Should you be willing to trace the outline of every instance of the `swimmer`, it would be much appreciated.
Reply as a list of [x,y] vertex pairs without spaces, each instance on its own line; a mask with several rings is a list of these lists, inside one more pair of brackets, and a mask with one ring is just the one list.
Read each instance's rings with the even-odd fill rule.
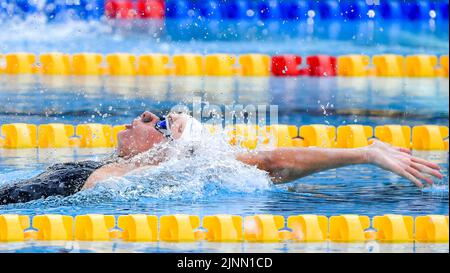
[[[167,159],[163,157],[152,159],[152,163],[134,160],[138,155],[150,150],[159,144],[172,141],[192,140],[198,137],[203,128],[200,122],[186,114],[174,113],[169,114],[165,120],[161,120],[158,116],[150,112],[146,111],[118,134],[118,147],[116,152],[121,160],[108,160],[103,162],[89,161],[62,163],[51,166],[44,172],[33,178],[0,187],[0,205],[11,203],[22,203],[51,196],[67,196],[72,195],[79,191],[91,188],[100,183],[106,183],[108,178],[123,176],[133,171],[137,171],[141,168],[150,168]],[[419,187],[423,187],[424,183],[433,184],[431,176],[442,179],[442,175],[437,164],[412,156],[408,149],[396,148],[376,140],[370,146],[350,149],[304,148],[275,148],[270,150],[258,151],[240,152],[235,155],[236,159],[242,163],[254,166],[268,173],[274,183],[286,183],[322,171],[357,164],[371,164],[399,175],[409,180]]]

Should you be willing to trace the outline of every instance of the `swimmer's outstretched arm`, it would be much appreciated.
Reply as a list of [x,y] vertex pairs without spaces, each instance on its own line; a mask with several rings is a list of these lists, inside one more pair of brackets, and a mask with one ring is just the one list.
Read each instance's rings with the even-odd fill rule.
[[260,169],[268,171],[275,183],[280,183],[287,182],[304,177],[311,174],[326,170],[350,165],[363,164],[372,164],[397,174],[409,180],[419,187],[423,187],[422,181],[432,185],[432,180],[429,175],[442,179],[442,175],[437,164],[412,156],[409,150],[401,148],[395,148],[382,142],[375,140],[373,144],[367,147],[350,149],[303,148],[279,148],[272,150],[246,153],[237,155],[237,159],[244,163],[256,166]]

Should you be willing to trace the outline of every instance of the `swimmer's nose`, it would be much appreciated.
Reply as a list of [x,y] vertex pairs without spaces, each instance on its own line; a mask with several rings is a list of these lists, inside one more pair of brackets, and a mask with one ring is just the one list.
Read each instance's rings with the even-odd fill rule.
[[148,111],[145,111],[141,116],[141,118],[142,122],[147,123],[156,123],[159,119],[156,115]]
[[146,111],[141,115],[141,119],[144,123],[148,123],[152,121],[152,117],[150,113],[151,112]]

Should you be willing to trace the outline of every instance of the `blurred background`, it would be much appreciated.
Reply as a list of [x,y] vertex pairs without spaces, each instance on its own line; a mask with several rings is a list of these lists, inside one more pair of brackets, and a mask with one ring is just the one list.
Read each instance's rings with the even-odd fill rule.
[[0,0],[0,52],[25,51],[38,53],[52,51],[76,52],[85,51],[107,53],[120,51],[141,54],[145,52],[161,52],[166,53],[193,52],[205,54],[218,52],[233,53],[246,53],[251,52],[273,54],[283,53],[340,55],[351,53],[375,54],[380,53],[416,54],[424,52],[430,54],[448,54],[448,1],[442,0],[431,1],[399,0],[388,1],[378,0],[322,0],[164,0]]
[[[137,56],[149,53],[164,53],[168,54],[195,53],[203,54],[224,53],[235,55],[250,53],[261,53],[269,55],[295,54],[304,57],[320,54],[335,56],[350,54],[372,55],[390,53],[404,55],[413,54],[448,55],[449,48],[448,1],[396,0],[392,1],[374,0],[322,1],[302,0],[61,0],[0,0],[0,55],[15,52],[26,52],[37,54],[49,52],[76,53],[83,52],[108,53],[127,52]],[[19,122],[45,123],[50,122],[78,123],[82,122],[125,123],[145,108],[163,112],[179,102],[192,103],[192,95],[201,96],[210,103],[222,104],[279,104],[280,122],[303,124],[314,122],[338,125],[344,123],[431,123],[448,124],[448,80],[444,78],[381,78],[303,77],[234,78],[182,77],[101,77],[97,78],[28,76],[20,75],[0,75],[0,100],[10,103],[0,105],[0,123]],[[6,61],[0,57],[0,69]]]

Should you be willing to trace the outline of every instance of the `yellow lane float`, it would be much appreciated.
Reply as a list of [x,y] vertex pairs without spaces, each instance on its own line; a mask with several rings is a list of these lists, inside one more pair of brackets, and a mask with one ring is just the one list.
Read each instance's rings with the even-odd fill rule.
[[328,236],[328,219],[326,216],[316,215],[299,215],[297,216],[289,216],[287,221],[287,225],[292,231],[292,239],[299,242],[322,242],[327,240]]
[[393,125],[384,125],[375,127],[375,137],[382,141],[397,147],[408,148],[408,150],[411,146],[411,129],[409,126]]
[[54,215],[49,214],[45,215],[39,215],[33,217],[33,228],[37,229],[37,240],[54,241],[58,241],[62,240],[65,241],[69,241],[73,239],[73,219],[71,216],[59,215]]
[[150,76],[163,76],[167,75],[171,72],[167,66],[169,62],[169,56],[165,54],[147,54],[145,55],[141,55],[138,60],[138,71],[139,75]]
[[270,56],[261,54],[245,54],[239,56],[239,63],[241,67],[240,75],[245,76],[253,76],[253,77],[257,76],[259,77],[270,76]]
[[257,215],[253,216],[248,216],[244,218],[244,240],[251,242],[279,242],[282,238],[284,234],[281,230],[284,226],[284,217],[277,215]]
[[36,60],[36,56],[34,54],[28,53],[12,53],[10,54],[6,54],[5,57],[6,63],[5,72],[8,74],[31,74],[35,73],[37,69],[36,68],[35,64]]
[[115,226],[115,220],[114,216],[110,215],[92,214],[86,215],[79,215],[75,217],[75,239],[82,241],[109,241],[111,238],[110,232]]
[[102,54],[92,53],[79,53],[72,56],[72,67],[74,75],[84,75],[97,76],[102,75],[104,70],[102,66],[103,58]]
[[444,76],[448,77],[449,75],[449,55],[444,55],[440,57],[440,65],[442,69],[442,71],[441,75]]
[[445,126],[429,125],[424,125],[422,126],[417,126],[413,127],[412,138],[412,148],[416,150],[425,150],[429,151],[434,150],[449,150],[449,142],[448,138],[449,134],[449,128]]
[[69,61],[69,55],[61,53],[55,52],[57,53],[49,53],[41,54],[40,57],[41,68],[41,73],[45,75],[67,75],[71,74],[71,69]]
[[197,216],[187,215],[183,215],[179,214],[177,215],[169,215],[160,217],[160,240],[170,242],[190,242],[196,240],[195,229],[200,228],[200,218]]
[[259,126],[255,125],[237,124],[235,126],[231,126],[227,127],[228,135],[230,139],[230,143],[234,145],[239,145],[249,149],[253,149],[257,146],[260,134],[259,130],[260,130]]
[[[264,126],[242,124],[228,125],[224,128],[218,125],[204,125],[211,134],[216,134],[223,130],[227,133],[229,144],[238,145],[250,149],[254,149],[259,146],[285,147],[355,148],[370,145],[373,132],[373,127],[356,124],[340,126],[336,130],[335,126],[315,124],[300,126],[300,131],[298,126],[283,124]],[[116,147],[119,132],[125,129],[125,125],[89,124],[80,124],[76,126],[75,133],[72,125],[58,123],[44,124],[38,125],[21,123],[3,124],[0,139],[0,147],[12,149],[23,148],[65,148],[70,147],[93,148],[107,148]],[[410,126],[388,124],[375,127],[375,137],[394,146],[417,150],[440,151],[448,150],[448,140],[449,130],[447,126],[429,125],[415,126],[411,132]]]
[[302,146],[306,147],[310,147],[315,146],[313,147],[331,148],[335,147],[336,132],[336,128],[334,126],[315,124],[311,125],[300,126],[299,135],[302,140]]
[[370,227],[370,221],[369,217],[365,216],[355,215],[342,215],[338,216],[333,216],[329,218],[330,224],[330,230],[329,232],[330,240],[336,242],[362,242],[366,241],[365,230]]
[[202,226],[207,230],[206,239],[211,242],[239,242],[243,240],[243,234],[242,230],[243,222],[241,216],[229,215],[214,215],[212,216],[206,216],[203,218],[203,222]]
[[377,216],[373,217],[373,228],[377,230],[376,237],[377,241],[394,243],[403,242],[409,242],[413,241],[413,230],[414,222],[413,217],[407,216],[388,214],[389,215]]
[[375,68],[375,72],[376,76],[385,77],[400,77],[404,76],[404,57],[400,55],[388,54],[383,55],[375,55],[372,57],[372,61]]
[[298,127],[291,125],[277,124],[279,125],[274,125],[266,126],[265,131],[268,138],[264,140],[264,144],[268,143],[275,147],[294,147],[294,140],[298,135]]
[[411,55],[406,57],[406,76],[411,77],[436,77],[436,68],[438,60],[437,56],[431,55]]
[[81,124],[76,127],[76,135],[80,137],[80,148],[102,148],[113,147],[114,142],[112,138],[113,134],[113,130],[112,126],[103,124]]
[[118,76],[132,76],[136,75],[136,56],[126,53],[117,53],[115,54],[110,54],[106,56],[107,68],[108,73],[109,75]]
[[205,60],[205,75],[210,76],[234,76],[235,72],[236,72],[234,66],[236,60],[234,56],[229,55],[225,54],[212,54],[210,55],[206,55]]
[[6,124],[1,127],[1,132],[4,137],[4,141],[3,146],[5,148],[11,148],[15,149],[20,148],[33,148],[37,147],[37,141],[36,137],[37,133],[37,126],[33,124],[17,123],[13,123],[11,124]]
[[362,77],[367,76],[368,72],[368,67],[370,63],[370,57],[365,55],[346,55],[344,56],[339,56],[337,60],[337,73],[339,76],[352,77]]
[[[115,53],[107,55],[104,59],[102,54],[82,52],[70,55],[58,52],[40,54],[38,64],[34,53],[18,52],[0,55],[5,61],[4,67],[0,67],[0,73],[15,74],[32,74],[37,72],[41,74],[52,75],[87,75],[134,76],[138,75],[145,76],[164,76],[168,75],[183,76],[248,76],[253,77],[270,76],[272,57],[268,55],[255,53],[243,54],[237,57],[232,55],[219,53],[206,55],[191,53],[172,55],[157,53],[151,53],[137,56],[129,53]],[[384,54],[371,56],[356,54],[337,56],[337,75],[344,77],[363,77],[368,76],[391,77],[448,77],[449,66],[448,55],[439,56],[422,54],[406,56],[391,54]],[[235,66],[237,58],[239,66]],[[107,60],[104,66],[103,59]],[[327,62],[321,65],[329,65]]]
[[284,229],[286,220],[283,216],[266,214],[242,217],[237,215],[223,214],[204,216],[200,227],[200,217],[195,215],[186,215],[180,214],[160,216],[158,229],[158,217],[154,215],[136,214],[118,216],[117,227],[115,217],[111,215],[93,214],[75,216],[75,222],[71,216],[50,214],[33,216],[32,221],[34,230],[28,229],[30,225],[30,217],[25,215],[6,214],[0,216],[0,242],[23,241],[29,239],[44,241],[69,241],[73,240],[90,241],[106,241],[117,239],[133,242],[192,242],[196,241],[221,242],[240,242],[244,240],[248,242],[282,242],[289,241],[294,243],[323,242],[327,241],[345,243],[363,242],[373,240],[384,243],[412,243],[413,241],[427,243],[444,243],[449,241],[449,222],[448,215],[429,215],[417,216],[414,220],[413,216],[389,214],[372,217],[372,226],[368,216],[347,214],[328,217],[321,215],[306,214],[289,216],[286,223],[288,229]]
[[55,123],[51,124],[45,124],[39,125],[38,130],[38,148],[58,148],[75,147],[79,146],[79,139],[73,138],[75,129],[72,125]]
[[369,145],[369,140],[373,135],[373,131],[372,127],[360,125],[353,124],[351,125],[339,126],[337,130],[337,148],[355,148],[367,146]]
[[203,60],[203,56],[198,54],[181,54],[179,55],[174,55],[173,58],[173,62],[175,67],[174,74],[174,75],[179,76],[202,76],[204,73]]
[[136,214],[130,215],[119,216],[118,221],[118,227],[123,230],[122,237],[124,241],[143,242],[148,242],[157,241],[158,237],[157,220],[157,216],[153,216],[140,214]]
[[449,217],[442,215],[429,215],[423,216],[416,217],[415,226],[415,237],[416,241],[421,242],[433,243],[438,242],[444,242],[444,243],[449,241]]
[[24,241],[25,238],[24,231],[26,229],[30,226],[29,216],[20,215],[12,214],[6,214],[4,215],[0,215],[0,242]]

